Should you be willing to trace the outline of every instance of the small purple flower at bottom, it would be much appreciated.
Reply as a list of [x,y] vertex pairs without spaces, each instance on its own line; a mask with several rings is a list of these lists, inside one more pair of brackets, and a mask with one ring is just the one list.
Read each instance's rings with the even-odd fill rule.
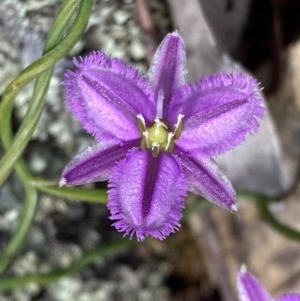
[[179,228],[185,198],[188,191],[202,196],[212,202],[232,211],[236,210],[236,195],[230,183],[211,158],[230,150],[244,140],[247,133],[254,133],[259,127],[257,120],[264,112],[263,102],[259,95],[257,82],[249,76],[239,72],[221,73],[206,77],[192,84],[186,84],[185,47],[182,39],[178,32],[167,34],[156,52],[146,78],[138,70],[121,60],[112,58],[99,51],[92,53],[79,61],[74,60],[76,71],[66,71],[64,84],[66,91],[66,104],[82,124],[83,128],[95,138],[97,144],[79,154],[67,165],[62,174],[60,185],[77,185],[97,181],[109,180],[108,202],[107,204],[114,227],[125,235],[134,236],[141,242],[148,235],[162,240]]
[[247,272],[243,266],[238,275],[237,283],[238,291],[239,301],[300,301],[300,294],[290,293],[286,293],[276,299],[273,299],[265,288],[251,273]]

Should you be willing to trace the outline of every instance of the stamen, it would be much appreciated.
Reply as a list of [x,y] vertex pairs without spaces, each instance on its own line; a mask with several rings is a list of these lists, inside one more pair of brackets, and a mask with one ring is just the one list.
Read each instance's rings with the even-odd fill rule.
[[174,140],[178,139],[180,136],[182,132],[183,128],[183,120],[184,116],[185,115],[179,114],[177,118],[177,122],[175,126],[174,133],[173,131],[174,135]]
[[139,114],[137,115],[138,123],[138,128],[140,132],[140,133],[144,133],[147,130],[145,120],[143,116],[141,115],[143,114]]
[[158,143],[153,143],[152,146],[152,156],[155,158],[157,158],[159,154],[159,151],[160,147]]
[[148,149],[150,148],[149,137],[149,133],[146,131],[148,130],[144,131],[142,134],[146,145],[147,150]]
[[148,149],[146,144],[146,140],[144,136],[143,135],[141,139],[141,143],[140,146],[141,144],[141,149],[145,151],[146,150]]
[[174,147],[174,135],[175,137],[174,133],[170,132],[169,134],[168,132],[168,138],[167,143],[165,149],[165,151],[172,151]]

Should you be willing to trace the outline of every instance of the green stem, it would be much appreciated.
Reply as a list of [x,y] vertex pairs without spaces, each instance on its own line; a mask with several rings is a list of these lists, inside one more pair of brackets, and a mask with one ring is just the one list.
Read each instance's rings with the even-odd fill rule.
[[[51,67],[58,58],[51,50],[53,57],[49,57],[49,53],[45,55],[42,59],[38,60],[39,64],[46,63],[44,58],[52,60],[51,64],[46,68],[41,68],[36,62],[24,70],[7,88],[0,105],[0,124],[1,138],[5,149],[8,149],[0,163],[0,185],[4,181],[15,164],[16,170],[25,190],[25,200],[24,209],[18,226],[13,236],[0,256],[0,274],[4,271],[12,260],[15,255],[21,247],[27,235],[32,223],[37,202],[37,189],[31,185],[31,174],[22,160],[15,163],[25,148],[39,119],[51,74],[51,70],[49,70],[38,78],[28,112],[22,124],[15,140],[13,140],[11,125],[11,112],[15,96],[19,91],[25,85],[42,71]],[[63,9],[58,16],[61,23],[58,26],[57,19],[54,23],[57,28],[53,27],[50,31],[45,47],[45,51],[51,48],[55,45],[60,45],[55,47],[61,56],[64,48],[66,54],[79,39],[86,26],[91,7],[91,1],[87,0],[81,2],[77,17],[70,32],[60,44],[53,38],[62,38],[65,31],[65,27],[69,25],[69,20],[65,19],[66,16],[71,17],[79,3],[79,0],[65,0],[62,5]]]
[[99,247],[82,255],[79,259],[75,260],[71,265],[66,268],[57,270],[46,274],[39,274],[27,275],[2,279],[0,282],[0,291],[2,292],[26,285],[32,283],[38,284],[43,286],[47,284],[58,280],[63,277],[70,276],[81,271],[85,267],[95,261],[100,259],[105,256],[109,256],[113,255],[118,252],[123,251],[133,244],[131,241],[124,239],[124,240],[107,245]]
[[44,53],[50,50],[56,46],[60,41],[68,28],[68,25],[75,11],[78,7],[81,1],[82,0],[64,0],[61,5],[60,10],[53,23],[51,27],[54,29],[49,33],[46,39],[44,47]]
[[[6,113],[11,111],[14,101],[14,99],[18,92],[31,81],[40,73],[39,64],[42,61],[38,60],[39,63],[34,63],[29,66],[18,75],[9,85],[6,89],[0,105],[1,110],[0,111],[1,117],[0,122],[3,122],[3,118],[9,119],[10,115]],[[62,8],[54,22],[45,43],[44,49],[44,53],[48,51],[52,48],[59,43],[63,35],[70,18],[74,12],[78,5],[80,0],[65,0],[62,4]],[[5,131],[6,129],[0,126],[0,130]],[[38,68],[32,68],[37,65]]]
[[77,200],[95,203],[107,203],[107,196],[106,191],[98,189],[88,189],[76,187],[61,187],[59,188],[57,184],[50,182],[46,182],[42,180],[32,180],[32,185],[38,189],[38,190],[51,195],[72,200]]
[[31,226],[34,216],[36,208],[37,202],[37,193],[36,189],[32,186],[28,180],[30,175],[26,167],[23,162],[19,162],[16,166],[16,170],[19,177],[24,187],[25,193],[25,197],[24,206],[20,220],[20,221],[13,235],[3,251],[0,255],[0,274],[4,272],[22,245],[24,241]]
[[260,213],[261,217],[274,229],[279,232],[283,235],[293,240],[300,241],[300,232],[285,224],[279,221],[273,214],[270,210],[269,207],[269,199],[265,197],[261,197],[256,199],[256,204]]
[[[38,122],[44,103],[45,95],[48,87],[52,72],[53,66],[56,62],[72,49],[81,36],[87,24],[92,5],[90,0],[81,1],[76,19],[68,35],[59,43],[41,58],[27,68],[10,84],[5,93],[0,108],[0,128],[2,131],[1,139],[7,151],[0,162],[0,184],[4,182],[12,170],[15,163],[26,147]],[[45,72],[38,79],[36,83],[31,102],[30,102],[28,111],[18,131],[15,136],[13,141],[10,139],[12,135],[10,124],[10,117],[14,98],[21,88],[42,72]],[[54,43],[53,38],[49,38],[52,47]],[[45,49],[51,48],[47,44]],[[61,28],[61,35],[63,31]]]

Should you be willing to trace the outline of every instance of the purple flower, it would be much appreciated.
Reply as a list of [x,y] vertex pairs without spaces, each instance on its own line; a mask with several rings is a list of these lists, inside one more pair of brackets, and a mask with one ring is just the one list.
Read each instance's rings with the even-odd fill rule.
[[258,128],[257,118],[261,116],[264,110],[256,82],[253,78],[238,72],[212,75],[192,84],[185,84],[185,45],[178,31],[167,35],[160,45],[155,54],[147,77],[143,76],[137,69],[118,59],[111,58],[102,52],[93,52],[83,59],[73,61],[77,70],[66,72],[64,84],[66,91],[66,102],[71,111],[79,120],[86,131],[94,136],[97,144],[79,154],[67,165],[62,174],[61,185],[76,185],[109,179],[108,208],[116,229],[131,237],[135,235],[140,242],[148,235],[161,239],[178,229],[187,191],[201,195],[212,202],[232,211],[236,210],[236,196],[231,184],[219,170],[211,157],[221,154],[233,148],[245,139],[246,134],[255,132]]
[[246,271],[246,270],[243,266],[238,274],[237,287],[238,287],[239,301],[300,301],[300,294],[290,293],[283,294],[283,295],[276,299],[272,298],[264,287],[253,275]]

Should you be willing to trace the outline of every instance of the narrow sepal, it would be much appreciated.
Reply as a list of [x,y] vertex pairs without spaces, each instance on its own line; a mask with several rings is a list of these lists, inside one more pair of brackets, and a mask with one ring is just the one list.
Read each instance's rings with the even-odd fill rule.
[[152,60],[148,74],[149,75],[149,79],[154,89],[157,101],[161,98],[163,98],[163,116],[161,117],[166,117],[165,113],[165,109],[170,102],[172,97],[178,88],[185,83],[186,71],[186,66],[185,47],[184,42],[178,32],[174,32],[167,35],[161,43],[157,49]]
[[188,157],[186,153],[177,149],[176,151],[181,160],[181,162],[184,174],[189,184],[189,191],[194,193],[200,195],[206,199],[228,210],[233,211],[237,211],[236,200],[236,194],[230,182],[226,177],[219,169],[215,163],[210,159],[199,159]]
[[111,58],[107,56],[102,52],[92,52],[90,55],[79,61],[73,60],[77,68],[74,72],[69,70],[65,74],[65,79],[63,83],[66,89],[66,102],[74,115],[79,119],[86,131],[94,135],[98,141],[113,138],[127,141],[138,138],[139,134],[136,117],[140,113],[148,122],[155,114],[155,107],[153,93],[147,79],[142,75],[135,68],[120,60]]
[[74,157],[74,158],[65,168],[62,173],[62,176],[60,181],[60,185],[70,185],[70,186],[83,184],[98,181],[102,181],[107,180],[113,169],[117,161],[123,159],[128,151],[130,149],[138,144],[137,140],[121,144],[98,144],[92,147],[89,147]]
[[[237,285],[238,291],[239,301],[273,301],[272,297],[270,296],[268,292],[262,284],[250,273],[244,268],[242,268],[240,272],[238,274]],[[295,300],[291,300],[289,301],[293,301]]]
[[264,113],[263,101],[260,96],[257,82],[252,78],[244,74],[235,72],[236,73],[222,73],[210,76],[203,79],[196,83],[183,86],[175,96],[170,106],[168,113],[169,121],[174,124],[179,114],[184,114],[184,130],[177,144],[191,155],[205,157],[209,157],[221,154],[231,149],[235,146],[244,141],[247,133],[253,133],[258,130],[259,125],[257,120]]
[[109,195],[107,206],[111,214],[110,219],[115,221],[113,225],[118,231],[123,232],[131,238],[136,235],[138,241],[142,241],[147,236],[151,236],[160,240],[164,239],[171,233],[176,231],[180,226],[179,221],[181,217],[184,204],[184,199],[186,195],[187,186],[182,174],[181,167],[176,157],[171,155],[161,154],[155,159],[150,151],[142,151],[138,149],[133,149],[116,167],[110,179],[108,195]]

